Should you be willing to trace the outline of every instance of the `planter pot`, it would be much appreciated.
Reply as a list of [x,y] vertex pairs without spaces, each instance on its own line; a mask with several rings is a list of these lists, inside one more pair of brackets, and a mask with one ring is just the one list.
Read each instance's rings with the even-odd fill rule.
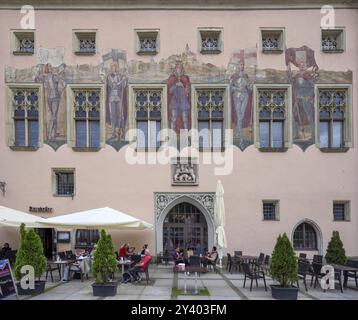
[[35,288],[33,289],[25,289],[21,288],[20,282],[16,284],[17,286],[18,295],[36,295],[40,294],[44,292],[45,288],[46,281],[35,281]]
[[105,297],[110,296],[114,296],[117,294],[117,290],[118,282],[110,282],[112,283],[102,284],[95,284],[97,283],[92,284],[93,291],[93,295],[96,296]]
[[274,285],[269,286],[271,287],[272,297],[276,299],[283,300],[297,300],[298,292],[298,288],[292,287],[282,287]]

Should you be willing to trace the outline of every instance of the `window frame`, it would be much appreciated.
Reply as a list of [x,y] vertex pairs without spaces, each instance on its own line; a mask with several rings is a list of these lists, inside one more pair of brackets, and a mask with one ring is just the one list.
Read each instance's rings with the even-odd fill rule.
[[[319,242],[319,236],[316,229],[315,228],[311,223],[307,222],[301,222],[301,223],[297,225],[293,232],[292,239],[293,240],[292,243],[295,251],[319,251],[319,245],[318,240]],[[315,246],[314,248],[306,247],[306,244],[307,240],[305,236],[306,234],[305,225],[309,225],[313,230],[315,235]],[[304,247],[299,247],[299,248],[295,246],[295,234],[298,228],[302,226],[300,225],[303,225],[303,232],[302,230],[303,236],[303,241]]]
[[[11,41],[10,50],[12,55],[34,55],[36,52],[36,29],[11,29]],[[34,42],[34,50],[31,52],[20,51],[19,48],[19,43],[22,37],[27,37],[31,38]]]
[[[280,200],[274,199],[264,199],[266,200],[262,200],[262,221],[280,221]],[[273,204],[274,206],[274,215],[275,215],[274,219],[265,219],[264,210],[264,205],[267,204]]]
[[[53,197],[64,197],[66,198],[71,197],[73,198],[76,194],[76,169],[74,168],[53,168],[51,169],[52,181],[52,193]],[[72,173],[73,175],[73,193],[71,194],[58,194],[57,183],[57,174],[59,173]]]
[[[285,28],[283,27],[262,27],[261,26],[259,36],[260,34],[260,42],[259,40],[260,45],[260,49],[261,53],[266,54],[281,54],[284,52],[285,44]],[[264,34],[279,34],[279,48],[270,50],[263,47],[263,42]]]
[[[351,212],[350,214],[351,208],[351,204],[349,200],[333,200],[332,207],[333,222],[350,222],[351,220]],[[344,206],[344,219],[342,220],[338,220],[335,218],[334,209],[334,205],[337,204],[343,204]]]
[[[198,30],[198,52],[200,52],[200,54],[208,55],[213,54],[220,54],[224,52],[224,28],[222,27],[199,27]],[[218,34],[218,49],[216,50],[203,50],[202,45],[203,34]]]
[[[325,54],[328,53],[328,54],[333,53],[331,54],[338,53],[342,53],[346,51],[346,42],[345,27],[324,28],[323,28],[321,26],[320,31],[320,49],[321,53]],[[322,40],[324,36],[324,34],[328,34],[326,33],[337,33],[337,37],[340,37],[339,41],[341,42],[339,48],[332,50],[323,49],[322,44]]]
[[[147,152],[156,151],[161,148],[163,144],[168,138],[166,132],[165,132],[168,127],[167,114],[167,85],[161,83],[153,84],[155,83],[147,84],[140,83],[136,84],[129,84],[129,101],[128,105],[129,113],[129,129],[128,133],[130,144],[135,144],[135,151]],[[135,104],[135,90],[161,90],[162,94],[161,121],[160,119],[161,127],[160,144],[159,148],[156,147],[138,148],[137,143],[137,122]],[[148,134],[148,139],[150,138],[150,134]]]
[[[268,152],[285,152],[288,148],[292,148],[293,143],[292,132],[293,121],[292,116],[292,86],[287,84],[254,84],[253,89],[253,98],[254,104],[253,108],[254,112],[253,116],[254,128],[254,145],[259,151]],[[284,123],[283,142],[283,148],[278,148],[270,147],[268,148],[260,146],[260,123],[258,103],[259,93],[260,90],[286,90],[286,97],[285,106],[286,104],[285,113]]]
[[96,230],[97,232],[98,240],[97,239],[97,243],[98,241],[100,237],[100,230],[98,229],[76,229],[75,232],[74,238],[75,246],[74,244],[75,249],[84,249],[93,248],[93,247],[88,241],[86,245],[82,245],[78,244],[77,239],[77,235],[79,231],[83,232],[83,231],[91,233],[92,232],[93,234]]
[[[44,103],[43,84],[39,83],[6,83],[6,106],[5,110],[6,126],[6,144],[14,151],[35,151],[39,148],[43,146],[43,124],[44,126],[43,120],[44,116],[43,113]],[[20,90],[23,89],[36,89],[38,92],[38,130],[39,134],[38,139],[38,146],[29,146],[28,143],[24,146],[16,146],[14,113],[13,106],[13,90]],[[27,135],[28,137],[28,130],[25,129],[25,142],[28,142]]]
[[[72,50],[75,55],[90,55],[88,56],[96,55],[98,52],[98,45],[97,36],[98,30],[96,29],[72,29],[72,40],[73,38],[72,45]],[[94,37],[95,45],[95,50],[93,51],[80,51],[80,41],[82,36]]]
[[[226,133],[226,129],[231,129],[230,120],[231,122],[231,116],[230,111],[231,101],[229,88],[229,84],[191,84],[191,98],[192,106],[191,111],[192,123],[192,127],[197,133],[197,137],[192,137],[192,141],[194,141],[194,145],[192,144],[200,152],[223,152],[231,140]],[[210,130],[210,148],[199,148],[199,123],[197,105],[196,103],[197,99],[197,90],[214,90],[216,89],[223,89],[224,91],[223,98],[224,96],[224,108],[222,124],[223,124],[222,133],[222,144],[221,148],[213,148],[212,141],[212,131]],[[210,118],[210,123],[215,122],[215,118]]]
[[[314,104],[315,112],[315,138],[316,146],[320,151],[325,152],[345,152],[353,147],[353,130],[352,107],[353,103],[352,96],[352,84],[315,84],[315,100]],[[321,147],[320,136],[320,125],[319,102],[319,94],[320,90],[330,90],[328,89],[334,90],[334,89],[347,91],[347,104],[345,112],[343,125],[344,131],[344,136],[343,138],[344,146],[339,148],[333,147]]]
[[[70,84],[66,85],[66,92],[67,114],[67,144],[75,151],[99,151],[100,149],[105,147],[105,89],[104,84]],[[96,89],[100,90],[100,107],[99,130],[100,135],[99,140],[99,147],[76,147],[76,125],[74,103],[74,90],[79,90],[77,89],[88,90]],[[89,132],[87,129],[87,139],[89,139]]]
[[[159,54],[160,50],[160,30],[159,28],[157,29],[134,29],[135,37],[135,51],[137,55],[147,55],[151,56]],[[146,33],[151,38],[155,38],[156,47],[156,51],[141,51],[141,47],[140,43],[142,38],[145,37]]]

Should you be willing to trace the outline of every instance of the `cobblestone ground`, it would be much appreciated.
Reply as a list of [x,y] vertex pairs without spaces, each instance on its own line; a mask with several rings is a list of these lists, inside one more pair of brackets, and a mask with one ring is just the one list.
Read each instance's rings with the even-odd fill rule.
[[[212,271],[198,277],[198,290],[207,289],[198,295],[186,295],[182,294],[184,285],[184,274],[174,274],[172,270],[172,266],[158,265],[150,265],[150,282],[148,285],[144,279],[139,283],[133,284],[119,284],[118,287],[117,295],[113,297],[101,298],[93,296],[91,285],[94,281],[92,277],[84,281],[74,279],[68,282],[59,282],[58,274],[54,274],[54,282],[49,278],[46,284],[46,290],[43,294],[36,296],[23,296],[19,299],[44,300],[99,300],[103,299],[108,300],[168,300],[172,299],[183,300],[241,300],[245,299],[254,300],[272,300],[269,284],[273,284],[272,278],[268,277],[267,282],[267,292],[262,281],[258,281],[258,286],[254,283],[252,291],[250,292],[250,283],[246,282],[246,288],[243,288],[244,277],[243,274],[235,272],[231,274],[224,269],[218,274]],[[302,282],[300,282],[299,300],[325,300],[329,299],[340,300],[358,300],[358,289],[355,285],[354,281],[350,280],[347,287],[342,294],[338,289],[325,292],[319,287],[315,289],[310,287],[308,282],[308,291],[306,292]],[[192,275],[187,277],[187,289],[189,293],[194,291],[195,276]],[[116,274],[116,279],[120,279],[120,274]]]

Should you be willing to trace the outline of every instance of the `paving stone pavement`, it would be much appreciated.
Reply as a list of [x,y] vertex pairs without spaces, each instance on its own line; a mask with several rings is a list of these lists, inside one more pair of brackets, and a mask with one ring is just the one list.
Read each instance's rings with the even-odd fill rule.
[[[117,296],[102,298],[93,296],[91,284],[93,283],[93,276],[83,282],[74,279],[68,282],[59,282],[59,279],[54,276],[54,283],[49,280],[46,284],[46,291],[42,294],[34,297],[28,296],[23,296],[19,299],[40,300],[150,300],[168,300],[172,299],[183,300],[240,300],[244,299],[255,300],[273,300],[269,286],[275,282],[269,277],[267,279],[267,291],[265,291],[263,281],[260,280],[257,287],[255,281],[251,292],[250,289],[250,282],[246,280],[246,287],[243,289],[244,278],[243,274],[237,272],[230,274],[223,268],[221,273],[209,272],[198,277],[198,290],[206,288],[209,292],[210,296],[191,295],[184,295],[172,296],[172,290],[173,286],[182,291],[184,284],[184,274],[174,274],[172,270],[172,266],[158,265],[160,266],[152,265],[150,269],[150,277],[151,281],[148,286],[144,279],[139,284],[118,284]],[[298,299],[303,300],[321,299],[328,300],[358,300],[358,288],[355,287],[354,281],[349,281],[348,286],[349,288],[345,289],[343,295],[339,290],[335,290],[324,292],[319,287],[315,288],[308,287],[308,292],[305,291],[303,284],[300,283],[300,288]],[[187,276],[187,288],[189,292],[194,291],[195,275]],[[114,276],[117,280],[121,277],[119,273]]]

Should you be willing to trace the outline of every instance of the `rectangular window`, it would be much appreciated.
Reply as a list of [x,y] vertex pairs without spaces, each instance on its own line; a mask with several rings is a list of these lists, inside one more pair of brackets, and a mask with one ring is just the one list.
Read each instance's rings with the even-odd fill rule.
[[223,147],[224,113],[224,89],[213,89],[197,89],[196,93],[197,101],[196,103],[197,107],[198,129],[199,133],[199,150],[210,150],[214,151],[216,150],[220,151]]
[[259,138],[260,148],[283,148],[285,144],[285,132],[286,110],[286,90],[278,89],[259,89],[258,94],[258,108],[259,130]]
[[218,54],[222,52],[223,50],[223,29],[221,28],[199,28],[199,49],[202,54]]
[[321,29],[321,48],[322,52],[327,53],[340,53],[344,51],[344,45],[345,47],[344,40],[344,28],[332,28],[330,29]]
[[34,54],[35,44],[35,35],[34,31],[30,30],[27,30],[23,29],[25,30],[13,31],[12,34],[12,51],[14,55],[30,55]]
[[79,89],[75,88],[77,89],[73,89],[74,99],[74,110],[75,132],[75,146],[78,148],[100,148],[100,116],[101,102],[100,96],[101,94],[100,89]]
[[74,30],[73,33],[73,50],[76,55],[92,55],[96,54],[96,30]]
[[262,52],[265,53],[282,53],[284,49],[284,29],[276,28],[262,28],[261,31],[261,42]]
[[38,89],[28,88],[17,88],[12,90],[13,112],[13,116],[15,135],[15,146],[22,147],[38,147],[39,141],[39,93]]
[[137,149],[159,148],[161,143],[160,133],[161,129],[162,98],[162,89],[134,89],[135,103],[135,108],[136,112],[135,116],[136,120],[137,136]]
[[347,90],[343,89],[319,89],[319,128],[320,148],[341,148],[345,147],[345,133],[344,135],[347,107]]
[[278,220],[278,201],[265,201],[267,200],[263,201],[263,219],[266,220]]
[[349,213],[349,201],[334,201],[333,204],[333,217],[334,221],[348,221],[350,220]]
[[73,196],[74,194],[74,169],[55,169],[53,170],[54,182],[54,195],[57,196]]
[[137,47],[136,50],[138,55],[154,55],[158,53],[159,51],[159,30],[157,29],[148,29],[146,30],[136,30],[137,43]]

